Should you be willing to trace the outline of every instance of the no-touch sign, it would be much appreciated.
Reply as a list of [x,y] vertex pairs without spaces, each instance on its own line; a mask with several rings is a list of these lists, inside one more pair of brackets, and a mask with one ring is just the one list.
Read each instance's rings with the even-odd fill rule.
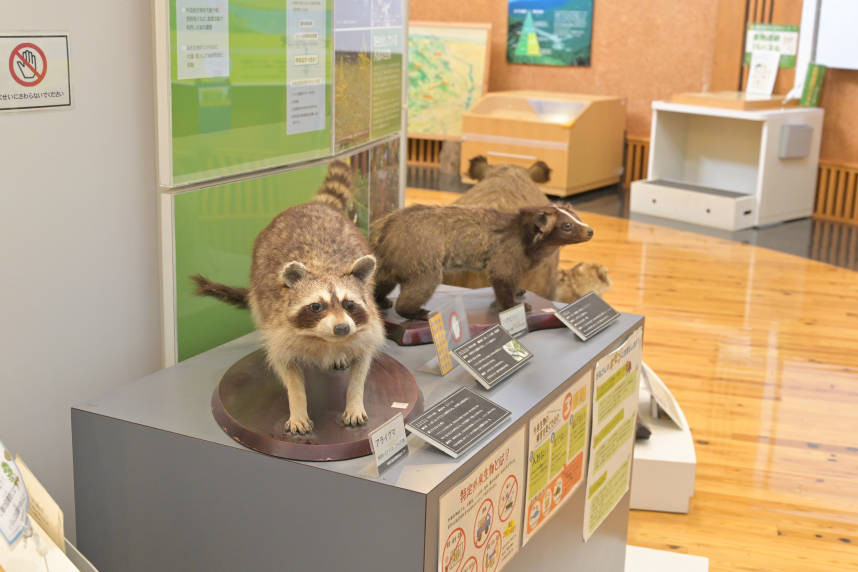
[[[44,33],[0,33],[0,111],[16,111],[71,107],[72,103],[71,89],[69,35],[62,32],[46,32]],[[2,61],[8,61],[8,67],[4,70]]]
[[9,58],[9,64],[10,72],[14,80],[21,85],[27,87],[33,87],[39,84],[44,78],[47,72],[47,60],[45,54],[36,44],[30,43],[22,43],[14,48]]

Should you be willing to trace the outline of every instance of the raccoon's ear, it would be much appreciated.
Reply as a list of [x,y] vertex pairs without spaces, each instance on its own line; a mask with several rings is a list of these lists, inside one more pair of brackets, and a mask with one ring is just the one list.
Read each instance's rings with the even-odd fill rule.
[[374,273],[376,266],[376,258],[372,255],[366,255],[355,261],[350,272],[350,274],[362,282],[366,282]]
[[484,178],[488,171],[489,167],[486,157],[481,155],[471,158],[468,172],[469,178],[480,181]]
[[303,278],[308,273],[306,268],[301,262],[293,261],[286,264],[283,269],[281,275],[284,281],[289,288],[293,288],[295,284]]
[[531,167],[527,169],[527,173],[534,182],[539,183],[549,182],[552,169],[543,161],[538,161],[531,166]]

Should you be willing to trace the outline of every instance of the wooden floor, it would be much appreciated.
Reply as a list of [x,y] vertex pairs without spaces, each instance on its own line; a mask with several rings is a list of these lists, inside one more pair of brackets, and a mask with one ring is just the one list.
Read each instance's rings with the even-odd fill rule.
[[[562,266],[581,260],[608,265],[615,287],[604,297],[619,310],[646,316],[644,359],[668,384],[685,412],[695,438],[698,464],[695,496],[688,515],[632,511],[628,544],[709,557],[711,571],[767,571],[790,572],[858,570],[858,273],[761,248],[626,220],[583,213],[582,218],[596,230],[592,242],[566,248],[562,253]],[[408,189],[408,202],[450,203],[457,195]]]

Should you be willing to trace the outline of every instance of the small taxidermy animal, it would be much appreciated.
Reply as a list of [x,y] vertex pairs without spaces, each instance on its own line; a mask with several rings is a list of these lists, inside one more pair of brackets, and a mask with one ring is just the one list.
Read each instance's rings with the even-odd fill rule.
[[[485,156],[475,156],[470,161],[468,175],[479,182],[459,198],[454,204],[479,206],[495,208],[504,212],[516,212],[519,208],[527,206],[552,205],[552,203],[536,184],[547,182],[550,178],[551,169],[541,160],[526,169],[513,165],[489,165]],[[577,263],[572,269],[558,270],[559,250],[554,255],[546,257],[522,277],[520,287],[548,299],[570,304],[591,291],[601,295],[609,289],[611,284],[607,268],[599,264]],[[484,273],[465,271],[445,272],[443,283],[468,288],[482,288],[490,285]]]
[[396,312],[407,319],[426,320],[429,313],[421,307],[431,298],[445,270],[462,270],[485,271],[494,290],[498,309],[503,310],[513,307],[522,276],[545,258],[554,255],[560,246],[588,241],[593,235],[593,230],[582,221],[571,207],[550,205],[520,208],[516,213],[506,213],[490,208],[453,205],[440,206],[414,205],[389,214],[373,223],[371,231],[371,245],[378,260],[375,298],[380,307],[387,308],[393,304],[386,297],[399,283],[401,291],[396,303]]
[[612,281],[609,276],[608,270],[604,265],[579,262],[569,269],[560,271],[555,300],[562,302],[571,303],[593,291],[600,296],[609,290],[612,285]]
[[333,161],[320,189],[310,203],[294,206],[280,213],[258,236],[254,244],[250,288],[235,288],[212,282],[201,276],[190,277],[197,283],[196,295],[213,297],[240,308],[249,308],[263,337],[269,362],[287,390],[291,415],[286,424],[287,432],[305,434],[314,428],[308,415],[302,365],[330,369],[350,369],[345,411],[342,416],[345,426],[358,426],[368,420],[363,402],[364,386],[371,363],[385,341],[385,330],[373,300],[373,275],[377,263],[361,233],[343,213],[350,207],[353,190],[351,169],[341,161]]

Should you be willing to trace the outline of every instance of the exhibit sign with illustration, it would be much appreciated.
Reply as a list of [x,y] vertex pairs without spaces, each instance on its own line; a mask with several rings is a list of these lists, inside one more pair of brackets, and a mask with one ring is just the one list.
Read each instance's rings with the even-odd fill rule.
[[583,482],[585,456],[588,450],[590,402],[592,371],[588,371],[575,382],[546,408],[530,420],[528,428],[528,473],[522,545],[527,544],[528,540],[570,499]]
[[753,54],[762,52],[778,54],[779,58],[776,67],[783,68],[794,68],[796,64],[796,59],[798,44],[798,26],[752,23],[748,23],[745,47],[746,51],[744,63],[748,67],[752,62]]
[[439,535],[438,572],[498,572],[518,553],[520,533],[519,528],[522,516],[522,501],[525,458],[525,427],[521,427],[509,440],[494,451],[471,473],[441,497],[439,516],[440,526]]
[[589,66],[591,58],[593,0],[509,0],[507,51],[507,62],[514,63],[562,66]]
[[592,430],[588,464],[583,536],[586,542],[616,506],[629,488],[629,484],[638,408],[638,390],[642,364],[642,329],[640,328],[628,337],[621,347],[605,356],[597,362],[594,373]]
[[463,114],[474,106],[487,91],[488,82],[491,24],[475,24],[459,25],[413,22],[409,25],[408,48],[408,85],[407,106],[409,135],[418,137],[459,138],[462,133]]

